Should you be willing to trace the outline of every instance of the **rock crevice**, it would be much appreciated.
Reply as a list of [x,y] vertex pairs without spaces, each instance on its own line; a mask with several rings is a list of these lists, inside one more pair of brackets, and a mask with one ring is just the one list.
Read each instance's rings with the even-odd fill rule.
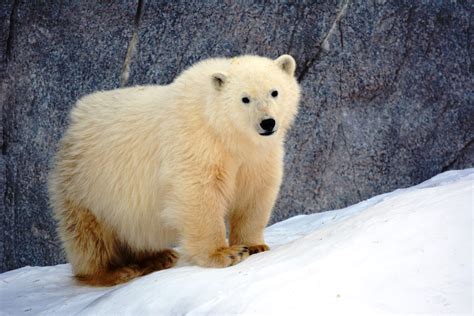
[[6,41],[5,54],[5,62],[7,62],[12,58],[12,54],[14,38],[16,22],[16,18],[19,4],[19,0],[13,0],[12,5],[11,11],[9,19],[9,24],[8,33]]
[[133,30],[131,38],[129,42],[127,51],[126,56],[124,61],[120,79],[120,86],[123,87],[127,85],[130,74],[132,61],[137,48],[139,27],[140,27],[140,21],[144,12],[145,0],[138,0],[136,12],[133,25]]
[[[297,79],[301,82],[305,78],[306,74],[310,69],[315,62],[319,59],[323,51],[327,51],[330,49],[329,42],[341,20],[345,15],[350,2],[350,0],[343,0],[340,6],[341,8],[337,14],[328,32],[324,36],[320,43],[316,45],[315,50],[316,48],[316,53],[307,61],[303,62],[303,67]],[[340,33],[341,39],[341,45],[342,43],[342,33]]]

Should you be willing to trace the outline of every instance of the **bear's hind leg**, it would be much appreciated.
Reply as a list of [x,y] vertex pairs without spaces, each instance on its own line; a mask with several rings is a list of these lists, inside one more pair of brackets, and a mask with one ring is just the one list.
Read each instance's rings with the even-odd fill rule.
[[133,259],[132,264],[136,263],[143,273],[143,275],[148,274],[152,272],[170,268],[176,265],[179,258],[179,254],[175,251],[171,249],[165,249],[158,252],[142,252],[134,255]]
[[143,275],[142,271],[143,269],[136,265],[130,265],[117,268],[110,268],[93,273],[89,274],[76,274],[75,277],[79,282],[92,286],[111,286],[119,284],[124,283],[130,280]]
[[81,275],[76,275],[77,280],[83,283],[94,286],[111,286],[123,283],[140,276],[146,275],[153,272],[173,267],[176,263],[179,257],[178,253],[170,249],[165,249],[165,250],[153,253],[149,253],[145,254],[141,253],[137,255],[129,253],[127,255],[131,255],[131,257],[121,259],[120,261],[126,260],[119,265],[113,263],[105,269],[91,274]]
[[82,283],[94,286],[110,286],[126,282],[134,278],[159,270],[169,268],[175,265],[179,255],[175,251],[166,249],[158,252],[135,252],[118,241],[113,231],[104,226],[89,209],[81,207],[66,201],[63,213],[59,214],[60,223],[59,230],[69,262],[72,264],[76,279]]

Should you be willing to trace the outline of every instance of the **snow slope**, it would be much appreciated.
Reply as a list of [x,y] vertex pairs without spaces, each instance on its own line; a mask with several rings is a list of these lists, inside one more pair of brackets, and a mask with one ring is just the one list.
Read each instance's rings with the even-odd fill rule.
[[208,269],[183,264],[179,267],[155,273],[113,288],[93,288],[76,285],[72,278],[69,264],[50,267],[27,267],[0,274],[0,315],[71,315],[75,314],[110,315],[182,315],[266,314],[277,315],[324,315],[333,314],[356,315],[374,315],[400,313],[459,314],[472,315],[473,287],[473,203],[474,169],[443,173],[417,186],[378,196],[345,209],[304,216],[297,216],[269,227],[266,232],[266,239],[273,250],[252,256],[238,265],[223,269]]

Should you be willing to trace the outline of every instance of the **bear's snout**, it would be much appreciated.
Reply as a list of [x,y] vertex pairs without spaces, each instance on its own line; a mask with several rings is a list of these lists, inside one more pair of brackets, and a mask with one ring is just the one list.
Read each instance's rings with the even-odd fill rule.
[[275,120],[271,118],[269,118],[261,121],[259,125],[263,131],[263,132],[260,133],[260,135],[265,136],[272,135],[275,131],[274,129],[276,124]]
[[268,131],[272,131],[275,125],[275,120],[271,118],[269,119],[265,119],[261,121],[260,126],[261,126],[263,130]]

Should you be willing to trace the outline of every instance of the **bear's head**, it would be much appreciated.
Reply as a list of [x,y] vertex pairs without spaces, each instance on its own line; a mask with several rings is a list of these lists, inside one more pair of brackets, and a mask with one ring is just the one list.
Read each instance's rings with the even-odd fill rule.
[[241,56],[230,59],[222,71],[217,71],[213,73],[210,79],[212,83],[213,91],[211,100],[214,106],[213,111],[220,112],[219,117],[225,125],[220,124],[219,128],[229,130],[234,132],[235,137],[244,137],[258,143],[267,142],[271,140],[283,137],[293,121],[297,112],[300,95],[300,88],[294,75],[296,66],[295,60],[289,55],[283,55],[274,60],[257,56]]

